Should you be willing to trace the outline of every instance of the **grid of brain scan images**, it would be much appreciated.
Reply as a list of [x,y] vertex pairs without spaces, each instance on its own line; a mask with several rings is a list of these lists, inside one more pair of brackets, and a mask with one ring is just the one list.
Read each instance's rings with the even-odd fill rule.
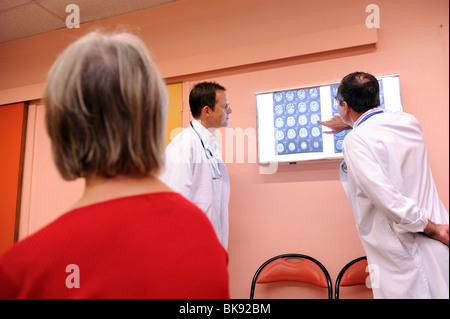
[[321,125],[317,123],[321,116],[320,90],[316,88],[309,88],[286,91],[275,92],[273,95],[274,117],[275,137],[275,155],[281,155],[299,153],[323,152],[323,145]]

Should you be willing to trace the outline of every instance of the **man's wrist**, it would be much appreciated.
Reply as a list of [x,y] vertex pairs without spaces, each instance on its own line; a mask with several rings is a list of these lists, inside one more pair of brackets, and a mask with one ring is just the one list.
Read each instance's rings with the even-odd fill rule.
[[431,237],[432,238],[435,234],[435,224],[429,220],[428,219],[427,225],[426,225],[424,230],[423,233],[429,237]]

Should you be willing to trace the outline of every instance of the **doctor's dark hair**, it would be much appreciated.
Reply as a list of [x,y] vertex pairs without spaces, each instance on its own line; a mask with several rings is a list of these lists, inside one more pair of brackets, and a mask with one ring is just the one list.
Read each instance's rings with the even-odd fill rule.
[[344,101],[356,112],[359,113],[363,113],[380,105],[379,88],[378,80],[372,75],[364,72],[355,72],[346,76],[342,79],[337,92],[337,98],[341,106]]
[[165,142],[165,124],[167,109],[167,95],[165,85],[153,63],[143,41],[130,33],[103,34],[99,32],[92,32],[72,43],[57,59],[50,70],[45,90],[46,127],[52,143],[52,152],[55,163],[62,177],[66,180],[73,180],[79,177],[102,177],[109,178],[122,174],[138,176],[156,176],[162,167]]
[[206,106],[210,107],[213,111],[216,103],[216,90],[226,91],[226,89],[222,86],[214,82],[202,82],[195,85],[192,89],[189,96],[189,103],[192,115],[194,118],[198,118],[201,114],[202,109]]

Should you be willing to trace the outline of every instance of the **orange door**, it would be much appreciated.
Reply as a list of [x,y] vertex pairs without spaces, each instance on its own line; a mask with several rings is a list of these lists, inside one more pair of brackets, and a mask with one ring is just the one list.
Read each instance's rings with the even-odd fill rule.
[[170,84],[166,86],[168,91],[169,99],[169,103],[167,119],[166,130],[166,145],[169,144],[171,132],[175,129],[181,128],[182,126],[182,83],[177,83],[175,84]]
[[26,113],[26,108],[25,103],[12,104],[0,106],[0,147],[1,151],[0,162],[0,255],[13,245],[18,236],[18,221],[20,209],[20,197],[22,158],[21,156],[22,142],[25,139],[24,132]]

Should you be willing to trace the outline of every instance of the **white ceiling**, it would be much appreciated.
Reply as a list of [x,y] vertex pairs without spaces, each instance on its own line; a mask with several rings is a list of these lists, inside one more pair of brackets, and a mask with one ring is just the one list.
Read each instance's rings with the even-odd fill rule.
[[85,23],[151,7],[162,5],[177,0],[0,0],[0,43],[16,40],[35,35],[60,29],[66,27],[66,19],[73,11],[66,12],[67,5],[72,4],[76,4],[79,8],[80,23]]

